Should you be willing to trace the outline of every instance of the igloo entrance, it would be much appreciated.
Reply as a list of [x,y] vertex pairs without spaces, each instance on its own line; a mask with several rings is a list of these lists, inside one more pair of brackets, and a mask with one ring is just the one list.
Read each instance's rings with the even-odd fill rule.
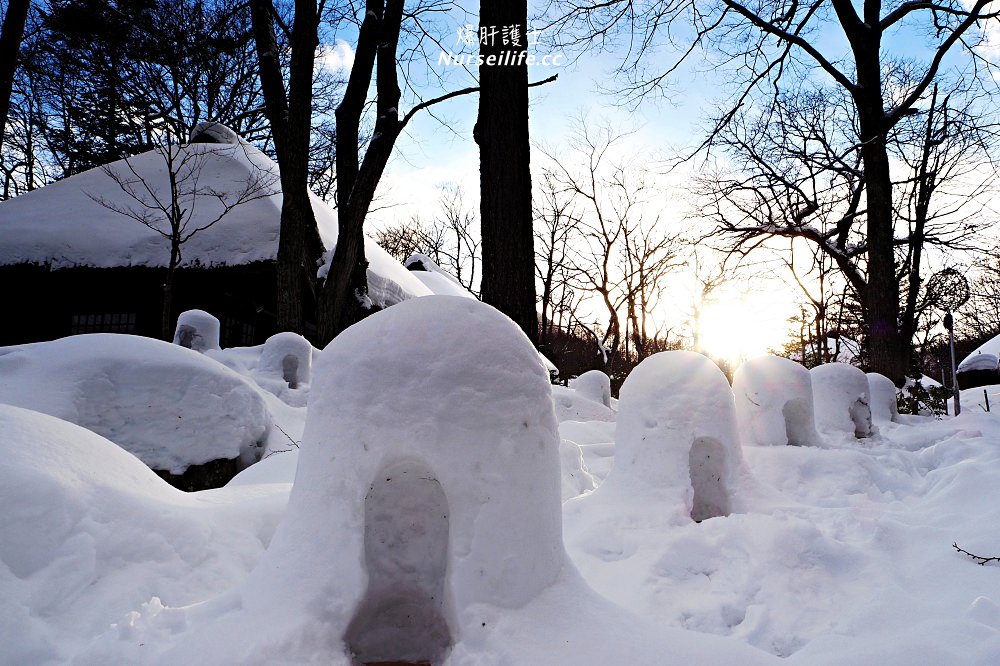
[[690,480],[693,491],[693,503],[691,511],[691,519],[698,522],[711,518],[730,515],[730,500],[728,491],[722,479],[726,474],[725,450],[719,440],[709,437],[699,437],[694,442],[689,452],[689,466]]
[[365,500],[364,560],[368,578],[368,587],[343,638],[359,664],[398,663],[421,664],[439,664],[453,643],[446,615],[446,577],[449,530],[449,511],[447,499],[440,483],[426,466],[416,461],[398,461],[384,466],[377,475]]

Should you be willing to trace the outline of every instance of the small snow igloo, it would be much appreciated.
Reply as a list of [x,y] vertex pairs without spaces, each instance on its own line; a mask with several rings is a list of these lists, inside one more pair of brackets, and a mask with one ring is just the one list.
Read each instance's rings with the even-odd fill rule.
[[655,511],[671,522],[698,521],[730,514],[743,462],[737,434],[733,394],[725,376],[715,363],[703,355],[685,351],[665,351],[643,360],[626,379],[620,391],[614,466],[605,482],[594,494],[595,501],[601,495],[631,496],[647,510]]
[[816,445],[818,436],[815,423],[812,386],[809,371],[800,364],[788,359],[774,356],[764,356],[746,360],[736,371],[733,383],[737,418],[743,444],[759,446],[794,445],[803,446]]
[[220,349],[220,321],[210,313],[196,309],[183,312],[178,316],[173,343],[200,352]]
[[[284,519],[245,589],[243,607],[263,620],[252,632],[263,654],[281,644],[282,660],[293,662],[318,653],[351,656],[358,663],[399,662],[440,664],[456,640],[473,636],[495,620],[483,607],[519,608],[556,581],[566,559],[562,541],[559,442],[547,373],[528,339],[505,315],[477,301],[460,297],[430,296],[403,302],[366,319],[341,334],[317,357],[295,483]],[[293,622],[265,620],[283,617],[298,618]]]
[[869,380],[865,373],[856,367],[845,363],[830,363],[811,368],[810,373],[812,382],[817,424],[820,430],[848,434],[860,439],[873,436],[876,432],[872,421],[872,417]]
[[575,390],[581,395],[589,399],[602,404],[606,407],[611,408],[611,385],[609,376],[600,370],[592,370],[582,374],[578,377],[569,380],[569,387]]

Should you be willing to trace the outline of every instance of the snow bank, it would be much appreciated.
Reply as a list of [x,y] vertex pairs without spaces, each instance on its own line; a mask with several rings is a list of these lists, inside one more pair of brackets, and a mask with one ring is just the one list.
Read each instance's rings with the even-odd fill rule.
[[555,407],[556,417],[559,422],[571,420],[576,421],[613,421],[616,413],[611,409],[571,388],[554,385],[552,389],[552,397]]
[[733,382],[737,418],[743,444],[759,446],[790,445],[816,445],[818,436],[816,431],[813,401],[813,394],[809,371],[801,365],[788,359],[774,356],[765,356],[746,360],[736,371]]
[[[287,488],[224,489],[186,494],[167,485],[135,457],[95,433],[45,414],[0,404],[0,536],[0,662],[11,664],[66,664],[97,635],[156,594],[169,604],[184,605],[227,590],[242,581],[266,547],[285,505]],[[137,658],[130,661],[113,660],[103,663],[141,663]]]
[[209,313],[204,311],[195,309],[181,313],[178,317],[173,340],[173,344],[200,352],[220,349],[220,323],[218,319]]
[[870,402],[872,420],[876,423],[894,422],[898,420],[898,412],[897,389],[894,383],[887,377],[878,373],[866,373],[869,384],[871,403]]
[[134,654],[136,641],[160,663],[351,663],[400,660],[450,664],[548,663],[567,664],[661,664],[666,660],[766,663],[749,648],[674,630],[661,633],[593,594],[567,562],[561,539],[559,446],[546,373],[530,343],[510,320],[486,305],[453,296],[413,300],[370,317],[339,336],[319,357],[296,479],[285,516],[259,566],[239,590],[197,606],[170,609],[152,602],[130,616],[128,626],[106,634],[86,656],[115,662]]
[[591,370],[569,381],[569,387],[575,390],[582,396],[594,401],[602,404],[606,407],[611,408],[611,391],[610,378],[604,373],[598,370]]
[[198,465],[219,459],[239,459],[241,467],[258,460],[271,419],[258,391],[244,378],[210,358],[189,349],[150,338],[113,334],[75,335],[54,341],[3,348],[0,352],[0,402],[33,409],[78,424],[115,442],[154,469],[181,475],[190,465]]
[[810,372],[818,427],[823,431],[851,434],[857,438],[865,438],[873,436],[876,431],[872,423],[872,415],[870,405],[870,389],[868,379],[864,372],[854,366],[843,363],[831,363],[812,368]]

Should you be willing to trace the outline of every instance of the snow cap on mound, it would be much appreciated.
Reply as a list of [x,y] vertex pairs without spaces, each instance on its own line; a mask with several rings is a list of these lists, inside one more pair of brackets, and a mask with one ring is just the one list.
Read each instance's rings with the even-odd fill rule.
[[263,399],[248,381],[225,366],[195,351],[150,338],[115,334],[90,334],[0,349],[0,401],[35,410],[78,424],[111,440],[155,469],[181,474],[189,467],[220,459],[239,459],[244,467],[256,460],[271,421]]
[[665,351],[647,358],[632,371],[621,388],[616,436],[615,463],[604,485],[593,495],[595,499],[605,491],[630,495],[647,510],[663,515],[672,522],[685,522],[730,514],[743,460],[737,433],[733,395],[725,376],[715,363],[703,355],[686,351]]
[[831,363],[811,368],[810,373],[812,382],[817,424],[820,430],[847,433],[859,438],[866,438],[875,434],[870,405],[870,388],[867,376],[857,367],[843,363]]
[[790,445],[808,446],[816,444],[818,436],[816,431],[811,380],[808,369],[789,359],[773,356],[763,356],[746,360],[736,371],[733,382],[737,418],[743,444],[759,446]]
[[873,422],[894,422],[898,420],[897,388],[891,379],[878,373],[866,373],[869,384],[871,414]]
[[182,312],[178,317],[173,340],[173,344],[200,352],[220,349],[220,321],[210,313],[197,309]]
[[575,390],[582,396],[611,408],[611,391],[610,378],[603,372],[599,370],[591,370],[569,381],[569,387]]

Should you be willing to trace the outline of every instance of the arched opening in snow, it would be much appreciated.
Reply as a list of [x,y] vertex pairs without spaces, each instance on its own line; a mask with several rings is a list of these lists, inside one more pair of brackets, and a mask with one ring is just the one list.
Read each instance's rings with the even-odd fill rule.
[[193,346],[194,339],[197,333],[196,329],[194,327],[187,325],[180,325],[177,329],[175,336],[175,343],[190,350]]
[[444,491],[432,472],[420,462],[406,460],[385,465],[376,477],[365,500],[365,565],[368,576],[368,587],[343,638],[358,664],[384,663],[437,664],[442,662],[452,644],[452,636],[446,616],[446,578],[449,529],[449,508]]
[[286,354],[282,360],[282,374],[284,381],[286,381],[290,389],[296,389],[298,386],[298,376],[299,360],[297,356],[293,354]]
[[691,517],[696,523],[710,518],[724,516],[730,513],[730,498],[723,482],[725,471],[725,451],[722,445],[717,439],[709,437],[699,437],[694,442],[689,452],[689,466],[690,480],[694,493]]
[[868,438],[872,433],[872,418],[870,406],[861,399],[857,399],[848,410],[855,427],[855,437],[860,438]]
[[814,426],[811,405],[800,399],[787,400],[782,410],[785,426],[787,444],[794,446],[807,446],[813,444],[812,437]]

